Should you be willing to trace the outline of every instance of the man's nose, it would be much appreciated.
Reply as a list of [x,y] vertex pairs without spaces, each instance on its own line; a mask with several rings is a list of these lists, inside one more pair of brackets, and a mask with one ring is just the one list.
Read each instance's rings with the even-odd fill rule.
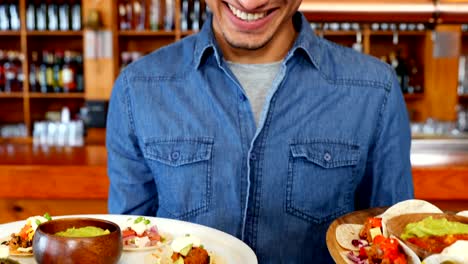
[[239,0],[239,2],[243,8],[244,8],[247,10],[253,10],[261,8],[264,6],[266,6],[269,1],[270,0]]

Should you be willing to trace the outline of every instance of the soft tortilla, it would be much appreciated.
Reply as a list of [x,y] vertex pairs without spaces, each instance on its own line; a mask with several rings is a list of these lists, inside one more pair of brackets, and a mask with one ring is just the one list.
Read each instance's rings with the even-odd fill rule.
[[340,224],[336,229],[336,231],[335,236],[338,243],[342,248],[349,250],[355,251],[359,251],[359,248],[354,246],[351,242],[355,239],[359,239],[359,233],[360,231],[363,227],[363,225],[357,224]]
[[388,237],[389,235],[386,229],[387,222],[390,218],[404,214],[417,213],[443,213],[443,211],[436,206],[426,201],[422,200],[415,199],[407,200],[398,203],[394,205],[389,208],[382,214],[379,216],[382,218],[382,222],[383,236]]
[[421,262],[419,258],[416,253],[412,250],[403,242],[396,237],[392,235],[390,237],[397,240],[399,244],[402,248],[405,253],[407,258],[408,264],[421,264]]
[[457,215],[465,217],[468,217],[468,210],[464,210],[466,211],[461,211],[456,214]]

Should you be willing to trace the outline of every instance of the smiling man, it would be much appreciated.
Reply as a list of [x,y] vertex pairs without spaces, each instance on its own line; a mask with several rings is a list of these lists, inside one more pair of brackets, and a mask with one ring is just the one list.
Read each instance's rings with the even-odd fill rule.
[[298,12],[301,0],[206,0],[212,14],[199,33],[156,51],[127,67],[116,81],[110,103],[107,132],[108,170],[110,180],[109,213],[146,215],[180,219],[213,227],[231,234],[243,240],[256,252],[260,263],[333,263],[326,247],[325,236],[329,224],[338,217],[349,212],[370,207],[389,205],[414,196],[409,157],[410,133],[407,112],[397,79],[389,66],[375,59],[317,37],[302,14]]

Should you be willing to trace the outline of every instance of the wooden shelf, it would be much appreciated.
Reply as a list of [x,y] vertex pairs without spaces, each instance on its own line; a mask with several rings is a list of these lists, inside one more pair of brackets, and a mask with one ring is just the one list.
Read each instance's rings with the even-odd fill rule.
[[147,37],[145,36],[152,37],[159,37],[163,36],[168,37],[175,37],[176,34],[175,31],[167,31],[157,30],[159,31],[144,30],[140,31],[136,30],[122,30],[118,32],[119,36],[124,37]]
[[318,29],[317,33],[319,34],[323,34],[325,36],[356,36],[357,33],[358,35],[358,31],[335,31],[331,30],[319,31]]
[[0,92],[0,98],[23,98],[24,95],[23,92],[9,92],[11,93]]
[[21,32],[19,31],[0,31],[0,36],[15,36],[19,37],[21,34]]
[[200,31],[189,30],[187,31],[181,31],[181,35],[183,36],[187,36],[198,33]]
[[39,93],[35,92],[33,93],[29,93],[29,97],[32,98],[70,98],[83,99],[85,98],[85,94],[83,93]]
[[30,36],[83,36],[83,31],[62,31],[56,30],[58,31],[27,31],[27,35]]
[[405,101],[406,100],[420,100],[424,98],[424,94],[420,93],[415,93],[411,94],[404,94]]
[[[396,33],[400,36],[424,36],[426,35],[426,31],[425,30],[423,31],[396,31]],[[370,34],[372,36],[393,36],[394,32],[395,31],[388,30],[386,31],[371,31]]]

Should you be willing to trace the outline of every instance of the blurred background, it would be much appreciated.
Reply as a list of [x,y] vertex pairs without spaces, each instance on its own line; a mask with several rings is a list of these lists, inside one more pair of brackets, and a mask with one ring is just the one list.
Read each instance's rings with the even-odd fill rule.
[[[114,80],[122,69],[145,54],[197,32],[203,24],[209,11],[203,0],[0,0],[0,223],[27,218],[29,216],[48,212],[52,215],[83,213],[105,213],[108,183],[106,170],[105,125],[107,107]],[[411,122],[412,135],[412,160],[416,197],[428,200],[449,211],[468,210],[468,192],[463,188],[468,180],[468,0],[304,0],[300,9],[306,16],[317,35],[382,60],[394,68],[399,79]]]

